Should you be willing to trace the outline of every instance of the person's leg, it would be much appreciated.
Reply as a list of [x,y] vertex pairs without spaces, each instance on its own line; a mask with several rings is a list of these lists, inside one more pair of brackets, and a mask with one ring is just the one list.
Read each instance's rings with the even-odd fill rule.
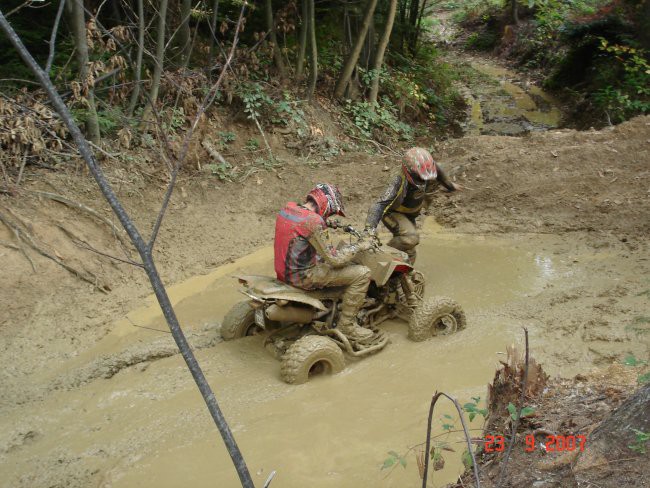
[[364,302],[370,281],[370,271],[367,267],[360,265],[352,265],[337,269],[321,264],[310,270],[309,279],[311,287],[316,288],[335,286],[347,286],[342,298],[339,320],[337,327],[350,338],[361,340],[366,339],[372,336],[372,332],[359,326],[356,322],[356,316]]
[[396,212],[385,215],[382,221],[391,232],[394,237],[389,241],[388,245],[404,252],[408,253],[410,265],[413,265],[416,258],[416,247],[419,242],[419,235],[414,222],[407,216]]

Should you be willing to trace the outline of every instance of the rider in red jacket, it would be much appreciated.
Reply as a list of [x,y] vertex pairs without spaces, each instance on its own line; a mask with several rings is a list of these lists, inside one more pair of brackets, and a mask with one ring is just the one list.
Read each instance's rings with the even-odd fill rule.
[[307,290],[333,286],[346,286],[342,300],[337,328],[351,339],[361,341],[372,337],[372,331],[358,326],[356,316],[363,304],[370,281],[370,271],[366,266],[351,264],[352,259],[359,251],[369,249],[372,245],[371,241],[361,242],[336,250],[329,242],[326,223],[327,218],[335,214],[344,216],[344,208],[341,195],[337,187],[327,184],[319,184],[307,194],[306,202],[301,205],[291,201],[279,213],[276,220],[274,248],[275,256],[275,269],[278,280]]

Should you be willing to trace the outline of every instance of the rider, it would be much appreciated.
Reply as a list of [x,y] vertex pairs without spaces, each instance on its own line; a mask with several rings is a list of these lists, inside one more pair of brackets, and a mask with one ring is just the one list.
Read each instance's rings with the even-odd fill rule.
[[278,280],[285,282],[297,287],[309,290],[332,286],[345,286],[337,328],[350,339],[362,341],[373,337],[373,332],[357,325],[356,316],[363,304],[370,281],[370,271],[366,266],[351,264],[351,261],[358,252],[372,247],[372,241],[363,241],[335,250],[329,242],[326,224],[327,218],[335,214],[344,216],[344,208],[341,195],[337,187],[329,184],[318,184],[308,193],[305,203],[301,205],[291,201],[279,213],[276,219],[274,248],[275,254],[275,269]]
[[434,161],[431,155],[425,148],[414,147],[405,152],[399,173],[394,176],[383,194],[369,209],[366,222],[366,231],[374,236],[380,219],[394,235],[388,245],[407,253],[411,264],[415,263],[416,253],[416,247],[419,242],[419,237],[415,224],[415,220],[423,207],[429,205],[433,197],[434,190],[441,184],[450,192],[458,190],[459,186],[450,181],[441,168]]

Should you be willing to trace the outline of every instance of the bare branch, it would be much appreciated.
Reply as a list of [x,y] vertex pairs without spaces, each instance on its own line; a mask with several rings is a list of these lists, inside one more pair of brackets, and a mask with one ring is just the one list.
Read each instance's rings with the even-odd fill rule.
[[54,59],[55,53],[55,47],[57,34],[60,22],[66,1],[67,0],[61,0],[57,12],[51,34],[49,44],[49,53],[45,68],[45,72],[48,76]]
[[163,313],[178,347],[217,427],[236,469],[243,488],[255,488],[248,469],[230,429],[222,413],[215,396],[210,387],[182,330],[170,300],[154,262],[150,250],[104,175],[83,135],[73,119],[70,112],[48,77],[33,58],[0,10],[0,28],[6,35],[20,56],[41,83],[54,107],[64,121],[78,148],[81,155],[103,194],[130,238],[141,257],[143,265]]
[[471,439],[464,418],[461,407],[455,399],[442,392],[436,392],[432,398],[429,411],[425,452],[425,462],[424,466],[422,488],[426,488],[427,483],[430,445],[432,420],[434,408],[436,403],[440,396],[443,396],[447,398],[453,403],[457,410],[466,440],[468,451],[471,457],[476,483],[476,488],[480,488],[480,481],[476,459],[472,448]]
[[80,247],[89,251],[97,254],[123,263],[142,268],[143,267],[142,263],[139,263],[131,260],[127,260],[105,253],[94,248],[90,244],[73,233],[72,231],[61,224],[57,224],[57,227],[63,231],[74,243]]
[[85,212],[102,221],[112,229],[114,234],[123,244],[127,244],[122,235],[124,231],[118,228],[108,219],[100,214],[95,210],[87,206],[57,194],[33,190],[29,192],[39,196],[50,199]]

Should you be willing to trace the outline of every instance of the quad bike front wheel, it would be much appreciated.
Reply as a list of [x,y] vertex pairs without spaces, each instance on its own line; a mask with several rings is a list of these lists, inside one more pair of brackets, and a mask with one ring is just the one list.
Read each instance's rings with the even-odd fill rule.
[[414,341],[423,341],[433,336],[452,334],[466,327],[466,317],[464,312],[458,303],[451,299],[446,297],[435,297],[423,301],[414,311],[410,319],[408,337]]
[[288,384],[301,384],[307,382],[311,376],[322,374],[337,374],[345,368],[345,362],[342,350],[335,342],[327,337],[314,335],[308,335],[299,339],[290,346],[282,358],[281,367],[281,378]]
[[234,305],[225,316],[221,328],[221,335],[224,340],[230,340],[255,335],[263,330],[255,323],[255,311],[248,300],[244,300]]

